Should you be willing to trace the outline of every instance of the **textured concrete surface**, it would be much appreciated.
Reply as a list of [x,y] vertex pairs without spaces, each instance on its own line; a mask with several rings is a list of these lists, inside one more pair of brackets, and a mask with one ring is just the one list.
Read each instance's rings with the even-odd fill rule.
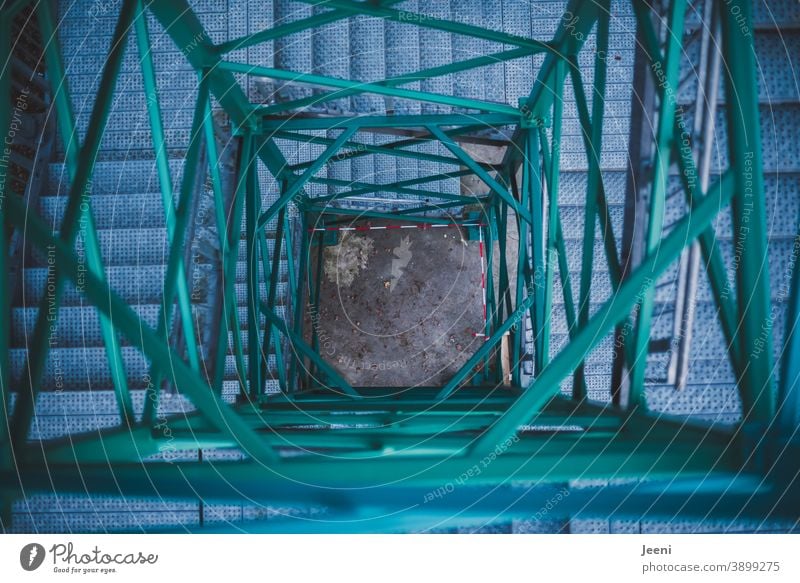
[[[321,352],[354,386],[424,386],[445,384],[480,345],[481,340],[473,335],[483,327],[483,315],[479,242],[466,240],[466,235],[458,227],[444,228],[364,231],[353,236],[366,238],[373,242],[366,263],[349,286],[343,285],[337,273],[325,273],[322,280],[319,316],[306,323],[307,338],[313,325],[322,339]],[[345,260],[337,265],[340,271],[347,270],[348,266]],[[328,269],[338,264],[327,259],[325,263]],[[347,257],[345,242],[341,257]],[[373,225],[387,224],[374,220]]]

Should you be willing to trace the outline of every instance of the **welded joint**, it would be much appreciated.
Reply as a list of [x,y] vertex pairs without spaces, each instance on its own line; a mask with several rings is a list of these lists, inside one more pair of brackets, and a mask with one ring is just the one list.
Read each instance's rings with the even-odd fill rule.
[[530,129],[547,128],[551,127],[552,122],[549,115],[534,111],[529,104],[527,98],[520,98],[518,102],[519,104],[520,120],[519,127],[522,129]]

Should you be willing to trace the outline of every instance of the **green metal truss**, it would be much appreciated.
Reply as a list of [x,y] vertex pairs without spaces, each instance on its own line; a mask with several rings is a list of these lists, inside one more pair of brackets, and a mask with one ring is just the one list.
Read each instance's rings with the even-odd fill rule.
[[[416,522],[383,520],[385,528],[432,524],[444,514],[515,516],[524,510],[515,502],[497,506],[497,491],[512,483],[546,484],[573,480],[630,478],[689,483],[699,497],[682,510],[702,516],[730,513],[723,498],[747,494],[750,514],[764,513],[763,498],[792,482],[797,457],[798,383],[800,376],[798,278],[795,274],[780,390],[776,386],[769,349],[757,360],[751,359],[769,312],[764,191],[759,136],[746,130],[759,127],[752,38],[742,35],[732,12],[723,10],[722,40],[728,63],[730,168],[704,192],[684,183],[690,210],[665,236],[662,229],[668,171],[674,161],[692,173],[694,161],[677,154],[675,103],[686,0],[672,0],[667,16],[673,33],[663,45],[654,31],[647,3],[633,0],[640,41],[648,54],[660,93],[644,259],[635,269],[622,275],[600,167],[610,14],[608,1],[571,0],[553,40],[544,42],[396,10],[397,0],[308,2],[331,10],[214,46],[186,0],[124,0],[84,142],[66,144],[70,189],[64,221],[55,232],[14,193],[1,192],[0,237],[5,243],[15,229],[24,230],[29,246],[53,250],[57,259],[57,302],[65,281],[83,277],[73,246],[79,220],[87,220],[89,264],[83,295],[99,314],[122,422],[119,426],[61,440],[31,442],[27,439],[47,355],[47,309],[40,310],[25,372],[20,379],[10,379],[9,318],[4,318],[0,335],[0,383],[4,412],[0,417],[0,468],[4,497],[48,489],[228,500],[318,502],[346,513],[366,504],[384,514],[407,507]],[[479,210],[483,241],[500,249],[497,279],[489,268],[487,339],[445,386],[405,389],[353,387],[324,359],[317,336],[303,337],[304,312],[318,301],[320,273],[311,271],[310,252],[321,252],[323,239],[308,228],[365,219],[400,217],[411,224],[436,222],[426,210],[467,207]],[[147,100],[147,108],[170,245],[161,310],[156,330],[144,323],[106,282],[90,206],[80,204],[93,170],[128,38],[135,37]],[[727,430],[649,414],[643,388],[656,282],[688,246],[700,240],[745,413],[741,425]],[[236,63],[226,57],[234,51],[356,15],[363,15],[475,37],[514,48],[373,83]],[[184,259],[188,215],[197,182],[211,176],[224,284],[221,338],[234,337],[205,359],[215,359],[214,379],[202,375],[201,349],[193,326]],[[149,10],[181,50],[198,74],[198,94],[181,185],[171,184],[146,16]],[[570,279],[558,203],[564,87],[572,83],[588,164],[582,267],[578,282]],[[545,55],[529,96],[516,106],[407,89],[408,83],[537,54]],[[453,166],[453,171],[388,185],[340,182],[315,176],[327,162],[375,155],[406,157]],[[628,398],[617,407],[588,402],[583,361],[610,332],[631,325],[622,347]],[[347,117],[296,115],[307,106],[364,92],[455,107],[450,114]],[[212,118],[215,107],[230,116],[240,148],[232,216],[225,215]],[[250,103],[233,73],[326,88],[310,97],[268,106]],[[712,224],[730,205],[736,232],[746,238],[733,298],[723,294],[726,276]],[[46,44],[45,59],[61,135],[74,136],[75,121],[58,41]],[[118,343],[122,335],[149,361],[151,383],[143,411],[134,411]],[[240,448],[247,460],[212,464],[140,462],[167,444],[180,449]],[[479,163],[462,147],[480,129],[507,130],[511,136],[502,164]],[[600,229],[614,294],[593,315],[589,309],[596,224]],[[336,201],[376,193],[398,193],[420,204],[401,211],[368,211],[355,218]],[[246,247],[248,303],[246,337],[243,342],[233,286],[242,233]],[[157,417],[159,391],[166,380],[195,405],[196,413],[165,419]],[[555,273],[559,273],[570,341],[551,359]],[[486,187],[478,196],[448,195],[425,189],[426,183],[475,175]],[[324,146],[320,157],[290,166],[274,140],[279,139]],[[241,390],[236,405],[221,399],[223,362],[233,351]],[[461,481],[466,474],[475,497],[456,496],[427,505],[415,497]],[[589,34],[597,35],[593,83],[586,86],[576,57]],[[275,202],[263,209],[257,173],[262,163],[281,186]],[[409,137],[375,147],[358,141],[358,132],[401,129]],[[282,316],[276,305],[281,253],[289,259],[289,307]],[[534,377],[523,383],[524,320],[534,327]],[[8,63],[11,17],[26,1],[0,12],[0,63]],[[58,38],[49,2],[38,2],[34,11],[44,38]],[[8,270],[0,263],[0,313],[10,314]],[[266,394],[269,355],[274,353],[281,394]],[[506,262],[509,223],[519,230],[516,266]],[[411,146],[430,141],[442,143],[453,156],[419,153]],[[510,334],[510,381],[502,378],[501,340]],[[665,490],[666,501],[646,509],[629,502],[616,506],[639,516],[673,503]],[[313,198],[305,189],[311,182],[334,186],[337,193]],[[179,351],[169,333],[173,319],[180,322],[186,347]],[[10,96],[10,71],[2,69],[0,94]],[[572,399],[561,396],[561,384],[573,374]],[[797,504],[778,504],[768,512],[797,513]],[[335,139],[311,136],[309,130],[339,130]],[[746,18],[750,18],[749,2],[730,0]],[[0,128],[10,123],[8,108],[1,108]],[[13,414],[9,413],[10,392],[18,394]],[[275,233],[270,255],[265,230]],[[359,530],[357,521],[333,529]]]

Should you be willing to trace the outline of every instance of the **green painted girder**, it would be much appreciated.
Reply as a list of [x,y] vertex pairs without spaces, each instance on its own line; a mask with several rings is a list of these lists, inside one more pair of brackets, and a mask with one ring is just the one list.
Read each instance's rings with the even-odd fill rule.
[[[580,437],[543,435],[529,441],[523,437],[487,464],[481,465],[482,456],[474,458],[451,457],[432,463],[430,458],[411,458],[400,455],[385,454],[368,459],[338,459],[330,465],[337,471],[324,471],[320,456],[313,455],[283,460],[280,472],[255,462],[116,464],[107,462],[95,464],[53,464],[48,466],[52,482],[39,481],[39,466],[33,464],[21,479],[26,490],[86,491],[90,484],[92,492],[108,492],[125,496],[198,497],[210,501],[225,499],[277,500],[282,498],[281,491],[290,484],[306,503],[311,503],[325,497],[326,503],[337,507],[335,489],[369,489],[388,485],[411,486],[407,477],[414,476],[413,486],[438,488],[457,479],[477,465],[480,470],[468,478],[470,486],[493,485],[518,482],[562,482],[574,479],[606,479],[641,478],[673,480],[677,476],[710,478],[737,470],[735,455],[723,441],[709,437],[702,441],[679,439],[667,442],[617,436],[602,438],[587,434]],[[529,442],[526,453],[516,454],[515,447]]]
[[357,88],[373,94],[409,99],[467,109],[511,115],[515,115],[517,111],[512,107],[505,104],[471,99],[396,87],[390,87],[376,83],[362,82],[345,79],[334,78],[315,74],[228,61],[220,61],[218,66],[227,71],[260,77],[287,81],[294,83],[351,90]]
[[747,364],[738,383],[742,400],[744,422],[767,426],[774,421],[776,401],[773,361],[772,322],[774,318],[771,308],[764,179],[759,117],[759,102],[754,43],[752,36],[752,3],[748,1],[732,0],[727,10],[720,10],[723,35],[723,52],[728,66],[724,67],[727,104],[726,108],[730,167],[735,179],[737,193],[732,202],[733,236],[741,253],[735,275],[739,312],[737,331],[739,337],[741,361]]
[[470,170],[479,178],[495,193],[500,197],[516,211],[518,215],[530,223],[531,219],[528,213],[527,209],[523,208],[520,204],[511,194],[505,186],[501,184],[487,172],[469,155],[458,145],[452,137],[447,135],[435,124],[426,126],[432,135],[436,136],[443,145],[449,150]]
[[[386,149],[394,149],[399,150],[404,148],[416,146],[431,142],[436,141],[436,137],[418,130],[410,132],[413,136],[407,139],[399,140],[382,144],[380,147]],[[460,136],[459,140],[466,140],[470,138],[469,134],[486,129],[483,125],[464,125],[445,130],[445,133],[450,136]],[[347,159],[351,159],[372,154],[364,149],[363,151],[349,151],[346,153]],[[305,163],[296,165],[298,169],[307,167],[311,161]]]
[[[549,144],[545,128],[539,128],[540,149],[542,153],[543,169],[547,198],[547,227],[545,237],[545,267],[543,309],[545,315],[542,346],[544,364],[549,363],[553,304],[553,295],[555,268],[558,259],[556,223],[560,221],[558,196],[559,190],[561,140],[563,109],[563,97],[565,73],[564,61],[557,63],[553,85],[554,94],[552,148]],[[571,287],[568,274],[563,285],[565,296],[569,293],[571,300]],[[553,154],[547,158],[549,151]]]
[[471,126],[479,125],[484,128],[510,126],[516,125],[520,120],[520,113],[512,108],[512,112],[496,113],[477,113],[473,114],[463,113],[380,116],[376,115],[354,116],[333,116],[303,117],[299,114],[288,117],[263,117],[257,130],[270,136],[277,131],[326,130],[343,129],[353,127],[362,130],[382,128],[424,128],[428,126]]
[[[237,170],[238,179],[235,189],[230,220],[222,223],[223,227],[217,225],[228,244],[220,246],[225,250],[223,254],[223,291],[224,297],[221,333],[221,340],[218,344],[216,375],[214,382],[214,389],[219,396],[222,390],[228,346],[227,338],[230,331],[232,338],[232,345],[238,382],[243,395],[245,391],[247,375],[241,338],[242,339],[235,288],[237,263],[241,238],[245,199],[245,180],[240,179],[251,171],[249,167],[257,161],[250,155],[253,149],[253,138],[247,137],[242,140]],[[213,136],[207,134],[207,139],[213,142]]]
[[[318,204],[325,201],[335,200],[379,192],[387,192],[424,197],[428,199],[434,198],[449,201],[458,202],[462,204],[473,204],[477,199],[477,194],[475,197],[449,194],[435,191],[398,186],[397,183],[377,184],[328,178],[310,178],[309,183],[322,184],[344,188],[351,188],[355,190],[345,190],[330,196],[309,198],[306,204]],[[386,200],[391,203],[391,198]]]
[[72,252],[72,248],[59,238],[53,236],[46,224],[38,217],[29,213],[25,202],[16,196],[10,196],[7,200],[9,220],[18,228],[26,228],[31,242],[40,249],[50,248],[54,251],[56,259],[62,267],[64,275],[76,283],[82,275],[85,280],[84,294],[87,300],[108,317],[113,316],[116,328],[152,362],[156,363],[162,370],[170,370],[173,382],[192,402],[223,434],[238,440],[244,450],[253,458],[271,466],[278,461],[276,456],[240,418],[227,403],[221,400],[190,366],[185,364],[175,350],[168,346],[159,335],[136,314],[118,294],[91,273],[82,274],[80,265]]
[[625,319],[642,292],[654,286],[657,279],[681,254],[682,249],[709,226],[721,208],[728,205],[733,196],[733,177],[726,173],[721,181],[713,185],[691,215],[686,216],[678,222],[668,236],[662,240],[658,254],[648,255],[637,269],[633,271],[619,289],[589,320],[543,371],[541,375],[532,381],[523,393],[501,418],[472,447],[476,454],[489,451],[498,444],[514,436],[519,427],[529,420],[544,404],[560,391],[560,382],[573,371],[585,357],[617,323]]
[[267,318],[267,321],[276,327],[278,331],[285,335],[290,341],[292,347],[298,351],[304,356],[310,359],[323,374],[328,387],[332,389],[337,389],[352,397],[360,397],[359,393],[329,364],[310,346],[307,344],[297,332],[292,330],[284,321],[265,305],[261,303],[260,308],[261,313]]
[[259,335],[261,326],[259,312],[261,275],[266,279],[266,274],[259,271],[259,248],[258,243],[261,227],[258,223],[261,215],[262,196],[259,187],[257,168],[256,164],[249,164],[247,173],[239,179],[244,180],[245,190],[245,249],[247,296],[248,302],[246,316],[247,320],[247,386],[250,399],[255,399],[262,393],[264,382],[261,361],[267,358],[268,347],[260,344]]
[[[645,254],[657,254],[661,243],[666,203],[667,184],[672,157],[677,100],[670,96],[677,94],[682,54],[682,40],[687,2],[683,0],[674,0],[669,8],[668,34],[664,68],[660,82],[664,87],[664,94],[668,98],[661,100],[655,137],[655,147],[648,219],[645,234]],[[643,290],[639,301],[634,332],[630,339],[625,339],[626,344],[632,343],[631,355],[633,359],[629,364],[629,390],[628,407],[644,407],[644,385],[648,346],[650,341],[652,314],[655,301],[655,287]],[[640,0],[633,0],[638,22],[650,18],[650,7]]]
[[[353,141],[348,141],[341,146],[350,150],[338,152],[332,163],[353,159],[353,154],[365,152],[372,154],[382,154],[397,157],[401,157],[459,166],[463,163],[456,158],[379,145],[374,145]],[[274,139],[286,139],[296,141],[307,145],[312,144],[332,145],[334,140],[320,136],[316,136],[289,132],[276,131],[271,134]],[[313,161],[309,161],[293,165],[289,168],[294,172],[310,167]],[[478,163],[482,168],[493,171],[497,169],[496,165],[483,163]]]
[[[159,102],[154,62],[149,40],[147,21],[143,0],[137,0],[137,11],[134,20],[134,26],[143,81],[144,90],[147,96],[146,102],[160,189],[165,215],[168,241],[174,245],[176,226],[176,212],[171,173],[169,165]],[[189,360],[195,370],[200,370],[200,361],[191,308],[190,295],[188,288],[185,265],[180,257],[176,279],[176,293],[181,319],[182,331],[186,343]],[[208,106],[203,118],[211,122],[210,108]],[[218,183],[219,177],[217,171],[214,183],[216,188],[220,188]],[[207,148],[213,148],[213,144],[208,143],[209,136],[206,132]],[[216,160],[216,156],[209,156],[208,160]],[[218,207],[218,213],[222,213],[222,207]],[[214,164],[210,164],[213,175]],[[192,140],[199,139],[194,134]]]
[[[713,297],[718,309],[720,322],[729,352],[732,367],[737,378],[741,378],[743,367],[747,365],[740,360],[739,340],[736,332],[737,310],[733,297],[729,297],[730,292],[726,267],[716,238],[715,229],[711,228],[704,231],[698,239],[706,268]],[[645,18],[638,21],[638,30],[641,41],[653,64],[651,68],[655,82],[660,83],[654,69],[664,70],[665,62],[661,50],[658,37],[651,21]],[[693,158],[685,156],[676,156],[687,204],[693,209],[699,201],[702,195],[687,181],[689,176],[698,176],[698,171]],[[680,136],[679,121],[676,117],[673,133]],[[664,89],[659,88],[663,99]]]
[[[463,60],[379,81],[373,84],[389,87],[394,87],[408,83],[416,82],[444,75],[448,75],[458,72],[486,66],[520,58],[533,54],[531,50],[518,48]],[[307,108],[316,106],[333,99],[338,99],[367,92],[369,92],[369,88],[361,84],[351,89],[333,91],[320,95],[313,95],[292,101],[260,107],[259,112],[267,115],[287,111],[301,111]]]
[[[190,64],[198,71],[208,70],[208,88],[219,104],[230,117],[233,125],[239,129],[255,130],[258,125],[258,118],[254,114],[254,108],[232,73],[219,67],[221,59],[207,40],[209,37],[196,15],[186,0],[154,0],[147,6],[178,47],[185,55]],[[257,151],[259,158],[278,181],[288,177],[288,162],[273,141],[268,140],[259,144]]]
[[[345,220],[346,224],[353,225],[364,219],[397,219],[398,215],[395,213],[389,213],[373,211],[366,211],[355,209],[338,208],[327,206],[311,206],[307,207],[307,212],[314,213],[319,213],[320,218],[312,223],[318,228],[325,228],[334,223],[328,219],[333,216],[351,216],[356,218]],[[422,224],[450,224],[455,225],[467,223],[472,223],[472,221],[465,219],[457,219],[446,217],[441,218],[437,217],[432,217],[408,215],[403,215],[403,221]],[[336,227],[330,227],[330,230],[335,230]],[[457,203],[462,205],[467,203]]]
[[[395,218],[401,217],[414,221],[408,216],[417,213],[421,214],[417,219],[422,218],[421,213],[440,210],[449,208],[465,206],[467,203],[460,201],[453,201],[445,203],[410,208],[394,211],[391,216]],[[327,205],[323,207],[310,206],[308,210],[322,212],[322,208],[327,213],[337,214],[342,210],[351,210]],[[472,200],[467,204],[481,206],[489,202],[489,198],[483,197]],[[338,224],[349,223],[352,219],[340,219],[342,220],[326,221],[326,225],[334,225]]]
[[536,298],[531,294],[518,306],[514,313],[510,315],[501,325],[495,327],[493,332],[480,347],[451,378],[440,391],[436,398],[445,399],[458,389],[463,382],[471,378],[475,373],[475,367],[492,352],[504,336],[512,327],[521,323]]
[[275,217],[281,209],[285,207],[288,203],[300,195],[305,184],[331,159],[356,131],[356,127],[346,127],[341,133],[326,149],[305,171],[302,175],[298,176],[292,174],[288,180],[286,186],[278,200],[259,216],[256,228],[261,229]]
[[[423,453],[427,455],[459,453],[475,436],[474,431],[482,429],[499,415],[499,411],[488,411],[470,415],[459,412],[440,414],[401,412],[353,412],[265,411],[246,404],[236,408],[243,421],[273,447],[347,449],[357,456],[375,457],[376,450],[411,449],[416,445],[427,445],[421,452],[405,451],[403,455]],[[707,441],[720,444],[730,440],[731,434],[686,423],[683,419],[655,418],[633,415],[624,420],[619,413],[595,406],[568,404],[563,400],[556,399],[530,422],[529,427],[540,427],[537,431],[529,430],[514,442],[514,455],[535,455],[541,450],[543,437],[570,442],[587,438],[604,439],[619,437],[636,440],[678,440],[697,443]],[[162,419],[156,428],[109,428],[50,441],[43,451],[47,463],[102,463],[127,461],[133,455],[136,460],[166,450],[236,447],[237,441],[219,433],[197,412]],[[28,462],[36,462],[42,450],[33,447],[26,453]],[[584,427],[584,431],[576,430],[576,426]]]
[[[570,14],[573,18],[562,18],[555,33],[553,44],[560,47],[560,54],[546,54],[531,91],[521,108],[532,118],[546,119],[552,105],[553,94],[550,88],[559,62],[578,53],[588,38],[600,14],[610,12],[610,0],[569,0],[564,14]],[[503,165],[511,169],[513,174],[519,165],[524,150],[522,145],[523,131],[519,127],[514,133],[503,160]]]
[[[578,328],[584,327],[589,319],[593,268],[596,219],[598,215],[598,201],[602,185],[600,162],[602,143],[607,73],[607,59],[602,56],[608,54],[609,34],[609,14],[605,13],[598,16],[597,33],[597,49],[595,55],[591,123],[588,119],[588,105],[576,59],[571,62],[571,70],[575,97],[581,116],[581,124],[589,169],[587,179],[587,189],[584,218],[584,228],[581,260],[582,262],[578,304]],[[579,400],[586,397],[585,363],[581,363],[576,369],[573,378],[573,398]],[[616,256],[616,247],[612,239],[613,252],[610,256]],[[602,217],[599,222],[604,222]]]
[[[185,303],[181,315],[184,329],[188,326],[192,334],[186,338],[190,365],[195,372],[200,370],[194,333],[192,313],[189,305],[184,266],[184,242],[189,219],[189,211],[192,207],[192,200],[196,190],[198,175],[192,172],[184,172],[177,206],[174,212],[174,221],[172,234],[169,238],[169,250],[163,290],[157,323],[156,335],[168,342],[173,316],[173,304],[177,290],[183,290]],[[208,97],[206,78],[201,78],[193,117],[189,148],[186,157],[187,168],[196,168],[199,164],[201,147],[204,137],[204,119],[208,111],[207,105]],[[152,385],[152,390],[145,401],[142,423],[154,423],[156,415],[159,393],[162,381],[168,374],[169,369],[160,368],[156,363],[152,363],[149,373]],[[168,205],[174,205],[171,199]]]

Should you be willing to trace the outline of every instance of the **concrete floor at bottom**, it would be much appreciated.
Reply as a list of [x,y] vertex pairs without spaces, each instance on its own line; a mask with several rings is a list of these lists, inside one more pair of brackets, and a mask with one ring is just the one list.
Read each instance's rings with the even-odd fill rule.
[[[321,282],[319,311],[306,310],[306,339],[315,329],[320,339],[320,354],[354,386],[391,386],[404,387],[445,385],[484,341],[474,334],[483,332],[484,323],[482,269],[486,269],[485,249],[482,260],[478,240],[468,241],[466,229],[451,226],[443,228],[369,230],[353,232],[339,232],[338,245],[325,247]],[[374,221],[371,226],[399,225],[402,221],[389,223]],[[312,246],[311,263],[316,264],[316,248]]]

